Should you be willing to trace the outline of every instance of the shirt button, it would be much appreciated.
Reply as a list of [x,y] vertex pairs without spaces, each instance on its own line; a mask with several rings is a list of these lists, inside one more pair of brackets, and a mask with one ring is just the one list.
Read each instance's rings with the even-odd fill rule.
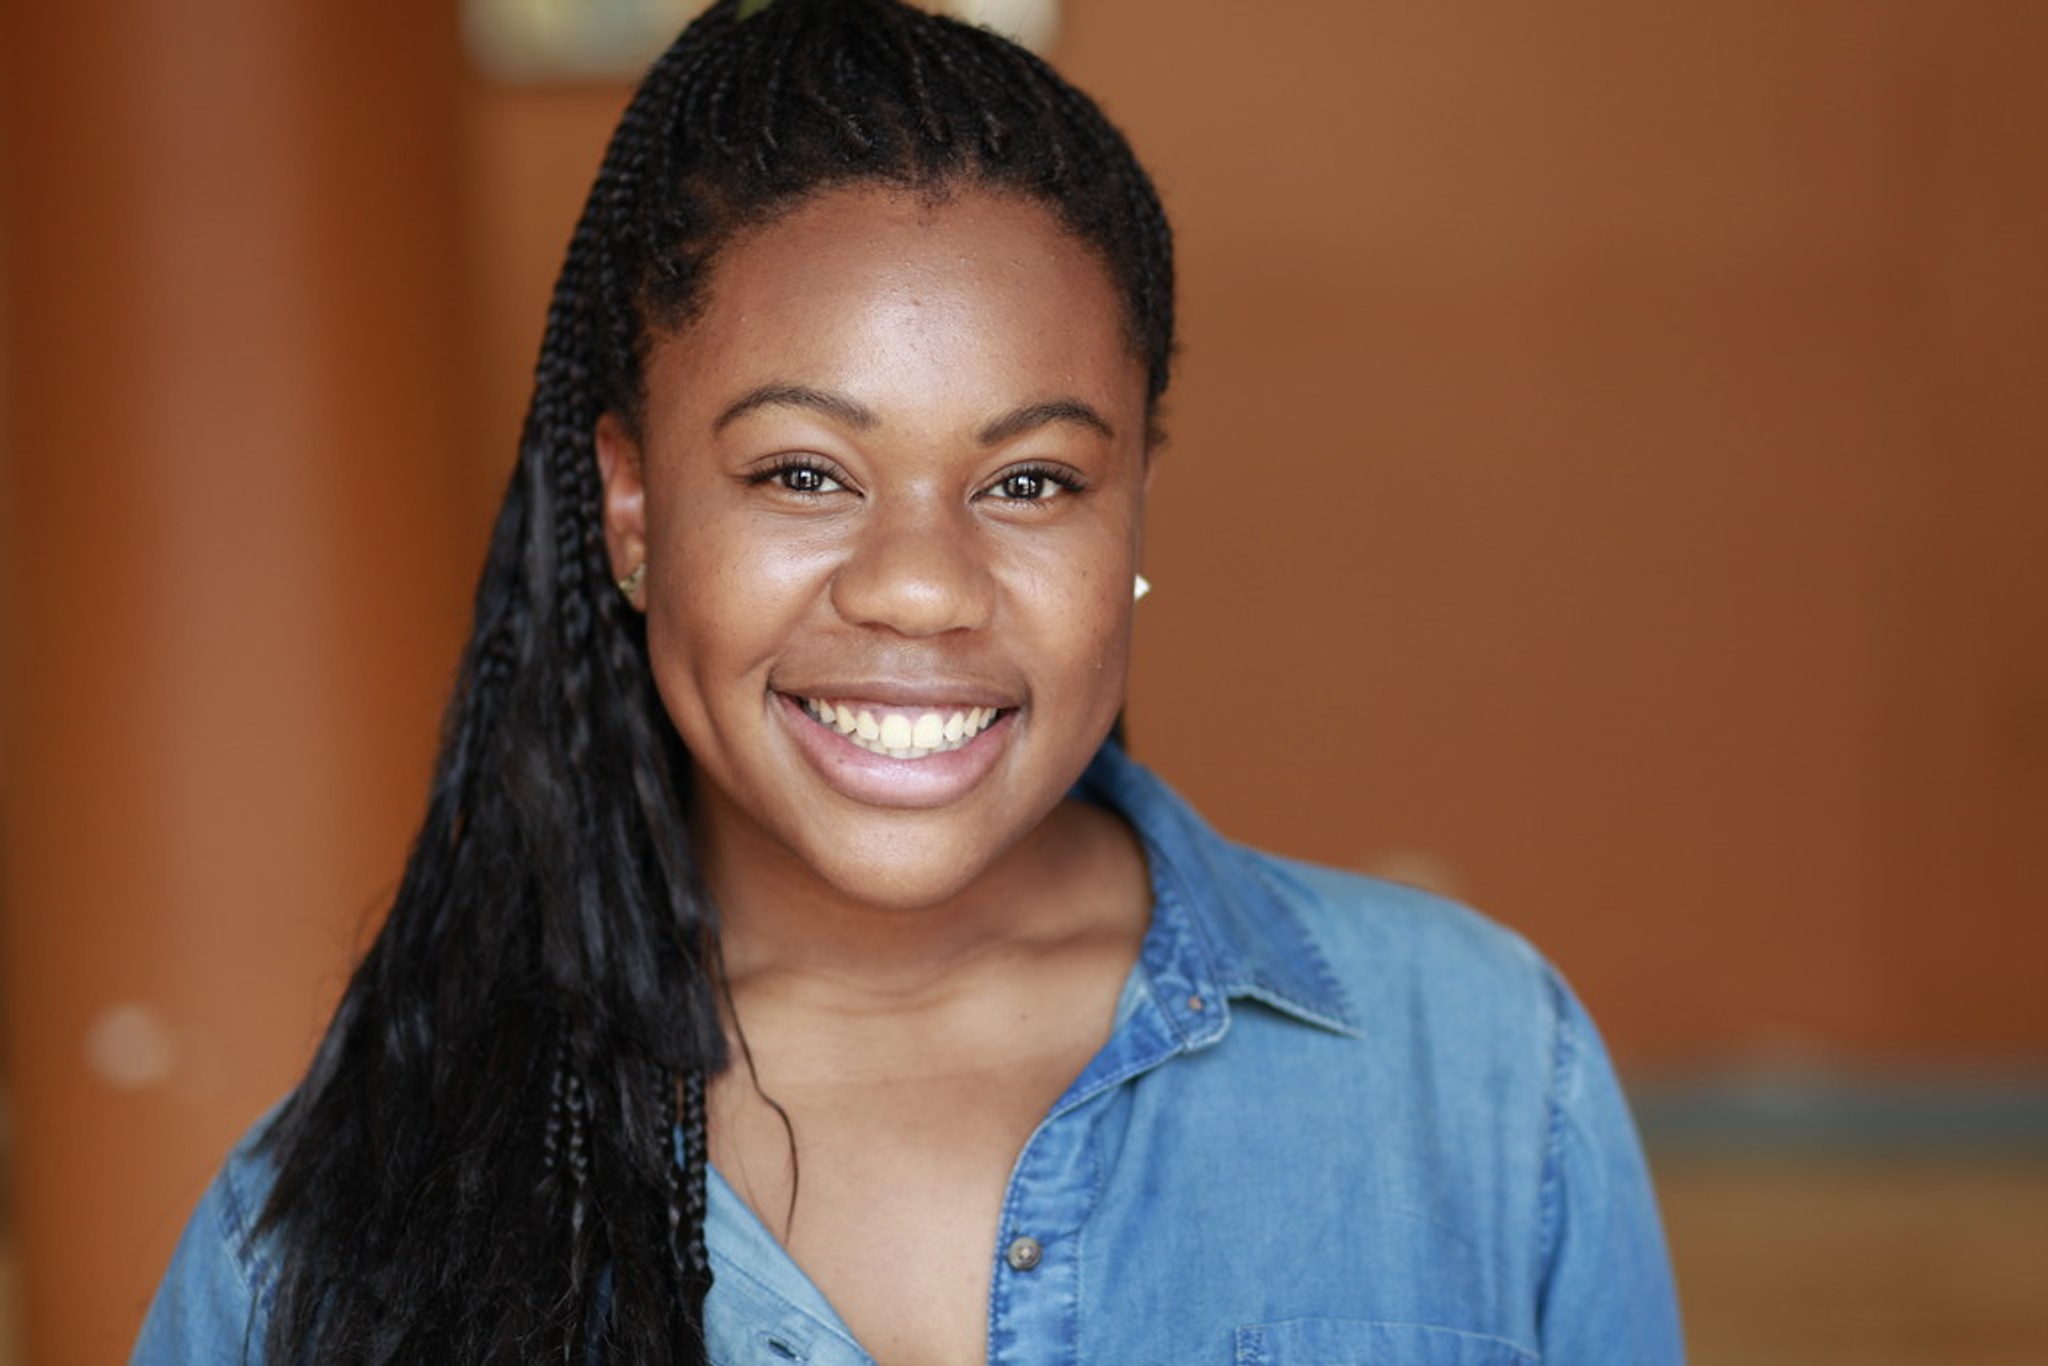
[[1191,995],[1187,1001],[1188,1008],[1195,1013],[1203,1012],[1207,1006],[1203,997],[1199,995]]
[[1039,1241],[1029,1236],[1020,1236],[1009,1244],[1005,1253],[1006,1262],[1015,1271],[1028,1272],[1036,1268],[1042,1261],[1043,1249]]

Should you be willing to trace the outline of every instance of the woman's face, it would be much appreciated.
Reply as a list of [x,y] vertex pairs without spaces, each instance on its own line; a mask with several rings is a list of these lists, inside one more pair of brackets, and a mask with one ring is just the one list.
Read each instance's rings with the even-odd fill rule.
[[936,905],[1022,850],[1107,734],[1124,694],[1147,465],[1144,368],[1129,344],[1120,298],[1098,257],[1036,202],[969,189],[944,200],[862,186],[829,192],[730,244],[718,257],[701,313],[650,349],[640,434],[610,416],[598,428],[610,555],[621,576],[644,559],[648,644],[657,686],[698,767],[693,819],[715,890],[740,870],[800,875],[864,904]]

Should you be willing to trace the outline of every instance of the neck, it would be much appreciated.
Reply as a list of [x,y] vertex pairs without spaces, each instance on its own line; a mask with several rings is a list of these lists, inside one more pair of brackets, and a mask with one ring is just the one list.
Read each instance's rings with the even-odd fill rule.
[[703,866],[719,907],[721,951],[726,978],[737,996],[760,990],[820,993],[868,1008],[971,992],[984,973],[1007,972],[1020,959],[1057,952],[1102,934],[1124,937],[1142,930],[1149,899],[1138,841],[1119,818],[1099,808],[1068,799],[1019,842],[960,887],[934,900],[903,905],[866,901],[846,893],[788,854],[733,837],[707,839]]

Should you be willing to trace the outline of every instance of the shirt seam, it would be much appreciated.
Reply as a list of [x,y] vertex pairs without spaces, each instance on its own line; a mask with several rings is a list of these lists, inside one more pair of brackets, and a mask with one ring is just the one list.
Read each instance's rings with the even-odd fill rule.
[[[1147,851],[1159,860],[1165,876],[1156,880],[1154,918],[1160,918],[1175,942],[1171,943],[1162,967],[1186,977],[1192,990],[1224,996],[1229,992],[1217,971],[1218,956],[1203,915],[1197,912],[1194,900],[1182,891],[1188,881],[1175,859],[1160,845],[1154,845]],[[1139,965],[1147,995],[1154,1010],[1163,1018],[1178,1042],[1177,1052],[1186,1052],[1213,1037],[1220,1037],[1222,1023],[1206,1023],[1199,1036],[1188,1028],[1173,1010],[1168,1009],[1157,987],[1157,973],[1141,950]]]
[[[745,1264],[714,1247],[711,1251],[715,1280],[728,1275],[742,1282],[759,1297],[771,1301],[787,1317],[801,1320],[816,1332],[840,1342],[864,1359],[871,1359],[865,1348],[836,1325],[823,1319],[791,1300],[762,1278],[752,1273]],[[752,1325],[754,1331],[766,1331],[768,1325]]]
[[1546,1295],[1560,1236],[1563,1204],[1563,1166],[1569,1126],[1566,1099],[1577,1064],[1578,1043],[1570,1014],[1562,999],[1562,987],[1553,974],[1545,973],[1547,994],[1553,1017],[1551,1065],[1548,1090],[1542,1175],[1539,1184],[1538,1302]]
[[274,1283],[268,1258],[264,1256],[251,1229],[243,1197],[230,1171],[224,1174],[220,1183],[219,1220],[222,1232],[231,1250],[229,1261],[244,1289],[265,1314],[273,1309]]
[[1541,1355],[1514,1339],[1495,1334],[1477,1332],[1419,1320],[1383,1319],[1345,1319],[1328,1316],[1303,1315],[1242,1325],[1236,1330],[1238,1362],[1246,1362],[1245,1347],[1249,1342],[1254,1348],[1253,1361],[1264,1355],[1265,1339],[1273,1330],[1295,1324],[1344,1323],[1364,1327],[1408,1330],[1415,1329],[1499,1347],[1530,1363],[1541,1363]]
[[228,1265],[249,1301],[250,1310],[241,1328],[240,1360],[245,1363],[262,1359],[257,1329],[259,1319],[266,1322],[274,1315],[276,1280],[271,1260],[265,1253],[254,1230],[247,1200],[237,1182],[239,1153],[224,1168],[217,1182],[220,1198],[217,1209],[219,1231],[225,1242]]

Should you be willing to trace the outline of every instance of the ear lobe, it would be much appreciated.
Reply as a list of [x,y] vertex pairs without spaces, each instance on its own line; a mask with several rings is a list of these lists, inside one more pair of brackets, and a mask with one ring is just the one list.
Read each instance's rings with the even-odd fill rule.
[[614,579],[626,580],[646,564],[645,499],[642,450],[622,419],[609,411],[599,417],[593,437],[604,491],[603,516],[607,552]]

